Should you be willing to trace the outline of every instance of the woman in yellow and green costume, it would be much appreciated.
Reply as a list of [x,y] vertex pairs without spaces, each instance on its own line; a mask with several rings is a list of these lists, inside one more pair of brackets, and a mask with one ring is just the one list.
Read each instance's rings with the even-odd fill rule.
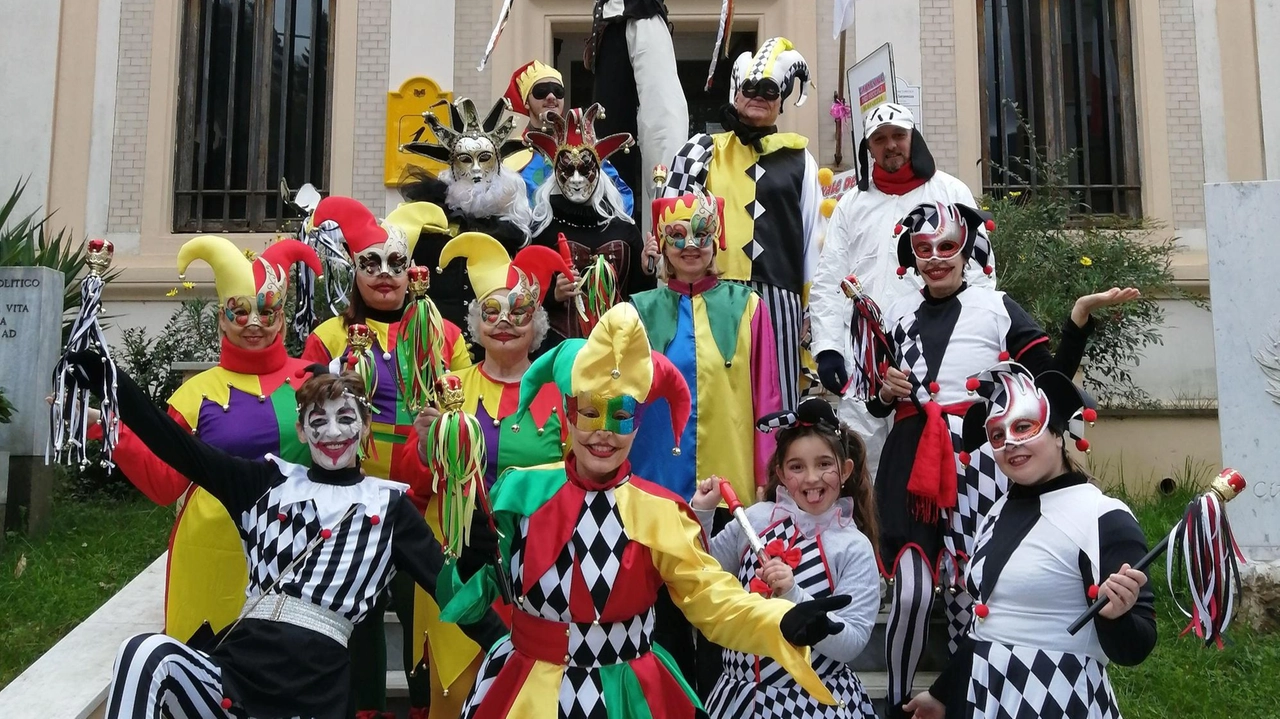
[[[659,587],[666,585],[692,623],[720,644],[777,658],[820,702],[835,702],[810,667],[807,646],[839,630],[825,613],[848,603],[844,596],[798,604],[749,594],[703,550],[702,530],[681,498],[633,474],[627,457],[646,406],[660,396],[668,401],[677,428],[688,418],[689,388],[668,360],[652,351],[634,306],[623,304],[608,311],[587,339],[569,339],[533,363],[522,382],[520,413],[551,382],[563,396],[573,449],[566,461],[505,472],[490,493],[497,534],[484,521],[473,523],[470,549],[441,575],[438,590],[444,620],[466,622],[486,611],[498,593],[498,570],[508,575],[516,597],[511,634],[489,653],[462,715],[468,719],[526,717],[693,718],[701,705],[664,650],[652,642],[654,600]],[[495,549],[501,553],[500,569],[491,562]]]
[[[456,372],[464,394],[463,411],[478,419],[487,453],[485,482],[490,486],[508,468],[540,465],[564,459],[567,430],[560,395],[553,385],[545,385],[523,413],[518,414],[521,380],[531,364],[530,357],[546,336],[549,324],[542,302],[555,273],[568,273],[563,257],[547,247],[529,246],[510,257],[501,243],[485,233],[462,233],[445,244],[439,259],[442,269],[459,258],[465,258],[467,273],[477,298],[468,305],[468,331],[484,350],[482,362]],[[440,622],[438,606],[424,590],[416,590],[415,625],[426,628],[430,653],[429,664],[433,688],[443,701],[432,703],[432,717],[457,717],[476,676],[482,656],[479,646],[464,635],[458,625]],[[426,516],[434,531],[441,536],[436,505],[440,498],[431,496]],[[439,413],[432,408],[423,412],[415,423],[422,434]],[[419,440],[418,461],[426,456],[425,438]],[[526,431],[514,431],[520,422],[530,428]]]
[[[290,267],[302,261],[319,273],[321,265],[313,249],[293,239],[279,240],[253,259],[225,237],[201,236],[184,243],[177,258],[180,275],[198,258],[212,266],[219,301],[218,324],[222,337],[219,364],[187,380],[170,398],[168,413],[177,423],[211,445],[239,457],[256,460],[271,455],[292,463],[309,464],[309,452],[294,430],[297,420],[295,390],[308,363],[288,356],[284,344],[284,308]],[[248,577],[240,537],[233,519],[217,500],[159,459],[125,426],[113,457],[125,476],[151,500],[164,506],[183,500],[170,538],[165,603],[165,633],[187,641],[206,621],[216,633],[235,621],[243,605]],[[96,423],[90,437],[102,431]]]

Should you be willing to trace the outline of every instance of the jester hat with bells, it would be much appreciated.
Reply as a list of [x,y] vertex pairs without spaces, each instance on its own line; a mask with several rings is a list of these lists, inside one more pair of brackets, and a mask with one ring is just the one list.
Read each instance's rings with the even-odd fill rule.
[[572,174],[574,167],[588,177],[595,178],[603,161],[618,151],[629,151],[635,140],[629,133],[618,133],[601,138],[596,137],[595,120],[604,117],[604,110],[597,102],[586,109],[572,108],[564,115],[551,111],[547,113],[547,120],[554,134],[533,130],[525,133],[525,143],[543,155],[551,165],[558,183],[564,174]]
[[[554,383],[564,397],[567,418],[582,429],[605,429],[621,434],[634,432],[640,419],[639,413],[653,400],[665,398],[669,404],[674,435],[677,446],[691,411],[691,396],[685,380],[666,357],[652,350],[638,313],[631,304],[618,304],[606,312],[586,339],[567,339],[533,362],[522,378],[518,416],[527,411],[544,384]],[[599,420],[578,417],[578,408],[592,405],[600,411]],[[628,411],[632,419],[616,421],[612,414],[620,409]],[[672,453],[679,456],[680,450],[676,445]]]
[[783,37],[774,37],[766,41],[755,54],[744,52],[736,59],[732,69],[728,102],[733,103],[737,94],[744,84],[751,82],[757,83],[769,78],[778,84],[780,91],[780,111],[798,82],[800,93],[795,105],[802,106],[806,100],[810,74],[806,60],[795,48],[792,42]]
[[677,222],[689,222],[689,237],[701,234],[710,234],[718,239],[713,246],[722,251],[726,249],[724,210],[725,204],[723,198],[712,195],[703,188],[699,188],[696,192],[683,194],[677,197],[657,198],[652,201],[653,232],[662,244],[666,239],[668,226]]
[[262,314],[273,314],[284,306],[290,270],[295,263],[303,262],[316,273],[321,273],[321,264],[315,251],[307,245],[294,239],[283,239],[273,243],[254,259],[249,259],[246,253],[229,240],[221,236],[205,235],[188,240],[180,249],[177,260],[178,275],[184,279],[186,271],[193,260],[204,260],[213,270],[216,290],[222,307],[228,310],[245,309],[249,323]]
[[[1037,438],[1046,430],[1073,438],[1077,450],[1087,452],[1090,446],[1084,435],[1086,425],[1091,425],[1097,420],[1097,405],[1093,398],[1063,373],[1051,370],[1035,376],[1023,365],[1006,359],[967,380],[967,388],[981,400],[970,407],[964,418],[962,440],[965,453],[970,453],[988,442],[992,433],[1001,439],[993,444],[1003,446],[1023,444]],[[1015,432],[1014,424],[1027,419],[1025,430]],[[967,464],[967,455],[961,455],[961,461]]]
[[[435,136],[436,141],[418,141],[407,143],[400,148],[404,151],[430,158],[450,167],[455,181],[462,180],[464,173],[458,162],[460,155],[470,155],[474,164],[483,165],[482,174],[485,179],[497,173],[500,164],[503,159],[524,149],[523,141],[508,139],[515,129],[515,118],[508,116],[504,122],[503,117],[509,108],[507,98],[499,98],[486,116],[481,120],[473,101],[463,97],[450,106],[450,120],[447,126],[430,110],[422,115]],[[484,152],[493,153],[493,163],[482,163],[477,155]],[[436,105],[449,103],[442,101]]]
[[905,276],[909,268],[915,268],[917,260],[914,247],[917,243],[928,242],[936,248],[942,243],[952,241],[960,245],[960,253],[968,260],[976,261],[986,275],[994,271],[990,263],[992,249],[987,233],[995,230],[995,223],[987,214],[977,209],[960,203],[952,204],[937,202],[917,205],[910,213],[897,224],[894,231],[898,238],[897,256],[900,265],[897,271],[899,277]]
[[457,257],[466,257],[467,269],[477,300],[482,300],[494,292],[503,289],[512,291],[511,306],[515,307],[518,303],[540,306],[550,287],[553,276],[557,272],[568,276],[572,274],[561,255],[545,246],[528,246],[522,249],[512,258],[502,244],[487,234],[476,232],[466,232],[458,235],[445,244],[440,256],[440,271]]
[[858,188],[865,193],[870,188],[870,164],[869,141],[873,134],[879,129],[887,126],[898,127],[908,131],[912,135],[909,159],[913,176],[927,181],[936,174],[936,163],[923,137],[916,127],[913,113],[906,107],[896,103],[886,102],[875,106],[865,114],[863,126],[863,138],[854,138],[858,143]]
[[514,112],[524,115],[528,115],[527,99],[533,87],[544,81],[553,80],[563,86],[563,76],[558,70],[537,60],[533,60],[518,69],[513,73],[508,87],[503,96],[509,103]]

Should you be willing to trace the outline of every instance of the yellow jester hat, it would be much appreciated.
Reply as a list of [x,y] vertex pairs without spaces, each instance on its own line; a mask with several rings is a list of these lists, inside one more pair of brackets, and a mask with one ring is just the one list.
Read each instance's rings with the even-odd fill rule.
[[275,242],[254,259],[229,240],[221,236],[205,235],[188,240],[180,249],[177,260],[178,275],[184,279],[187,268],[196,259],[204,260],[213,270],[218,297],[224,307],[235,298],[244,298],[252,311],[283,305],[290,269],[295,262],[303,262],[319,275],[323,271],[315,249],[294,239],[283,239]]
[[512,259],[502,244],[487,234],[476,232],[466,232],[458,235],[445,244],[439,259],[439,272],[457,257],[466,257],[468,275],[477,299],[483,299],[497,290],[504,289],[521,292],[537,304],[541,303],[551,285],[552,276],[558,272],[567,276],[573,275],[561,255],[548,247],[531,245],[522,249]]

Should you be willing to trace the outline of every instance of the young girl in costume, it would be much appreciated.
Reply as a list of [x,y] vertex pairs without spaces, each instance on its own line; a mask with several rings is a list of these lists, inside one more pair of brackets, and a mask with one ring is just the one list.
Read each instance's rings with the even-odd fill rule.
[[[1067,377],[1051,370],[1034,377],[1022,364],[1002,363],[977,376],[979,394],[985,401],[971,407],[963,423],[966,449],[987,445],[1010,484],[1008,492],[994,504],[980,529],[966,580],[976,617],[952,661],[934,684],[905,707],[918,719],[1036,716],[1045,719],[1117,719],[1121,715],[1105,668],[1110,661],[1127,667],[1142,662],[1155,646],[1157,635],[1152,593],[1145,574],[1131,566],[1148,551],[1143,533],[1131,510],[1121,501],[1105,496],[1067,455],[1066,437],[1082,442],[1084,427],[1096,411],[1094,401]],[[1067,627],[1098,597],[1110,598],[1100,615],[1073,637]]]
[[[489,653],[462,716],[472,718],[648,716],[657,719],[694,716],[699,704],[664,650],[652,641],[657,588],[665,585],[691,622],[715,641],[742,651],[772,657],[820,702],[835,702],[810,665],[807,647],[844,628],[826,615],[847,605],[847,597],[829,597],[796,604],[747,592],[703,551],[702,529],[683,500],[633,474],[628,459],[643,409],[658,396],[667,398],[677,429],[687,420],[690,401],[687,386],[668,360],[653,351],[633,306],[623,303],[606,312],[587,339],[569,339],[535,361],[522,381],[521,413],[549,381],[562,393],[572,438],[572,453],[565,462],[508,471],[496,482],[490,495],[497,532],[488,531],[488,518],[478,513],[469,549],[442,579],[445,621],[469,621],[487,609],[498,593],[499,571],[508,577],[515,595],[511,634]],[[521,424],[520,431],[535,431],[533,424]]]
[[892,602],[886,638],[889,719],[903,715],[901,704],[909,697],[917,663],[927,640],[928,620],[936,592],[943,597],[947,613],[951,652],[969,621],[971,600],[961,587],[963,564],[971,558],[978,527],[1008,483],[987,450],[970,455],[961,450],[962,416],[974,400],[969,391],[969,377],[1001,360],[1013,358],[1037,373],[1054,369],[1073,376],[1082,358],[1093,309],[1134,299],[1138,291],[1116,289],[1079,298],[1065,324],[1056,356],[1048,351],[1046,334],[1016,302],[997,290],[966,285],[962,271],[971,258],[983,266],[990,255],[987,217],[967,205],[925,204],[919,205],[899,223],[898,254],[901,276],[912,266],[924,278],[924,290],[901,297],[886,308],[883,321],[894,354],[877,397],[868,402],[868,410],[879,418],[894,413],[894,424],[886,440],[875,482],[881,532],[879,553],[882,572],[891,585]]
[[[158,458],[212,494],[235,520],[249,572],[245,609],[238,620],[217,640],[196,649],[163,634],[143,634],[125,641],[117,656],[105,714],[110,719],[152,719],[161,715],[222,719],[250,716],[260,719],[348,719],[354,711],[349,690],[351,657],[348,645],[353,626],[370,613],[398,569],[433,593],[444,558],[441,547],[406,494],[408,486],[364,475],[358,449],[371,430],[370,410],[363,400],[363,381],[355,375],[313,377],[298,389],[296,435],[309,449],[311,469],[272,456],[256,461],[238,458],[204,443],[156,408],[128,375],[118,374],[119,417]],[[81,386],[102,388],[105,363],[96,353],[85,351],[71,356]],[[479,612],[467,632],[483,645],[491,644],[506,631],[495,614]]]
[[[812,666],[839,703],[836,707],[820,705],[771,659],[726,649],[723,672],[710,695],[706,711],[715,719],[819,719],[875,719],[874,707],[854,672],[848,666],[869,642],[881,601],[874,548],[877,532],[874,501],[862,441],[839,425],[833,409],[825,400],[816,398],[803,401],[797,409],[761,418],[760,427],[779,430],[764,500],[745,510],[770,559],[761,566],[740,523],[731,522],[710,540],[709,553],[751,591],[797,603],[833,595],[850,596],[851,604],[834,614],[845,630],[813,645]],[[703,479],[691,504],[709,537],[712,531],[714,511],[721,498],[718,478]]]
[[[374,411],[371,450],[364,462],[367,472],[411,485],[413,502],[425,513],[430,492],[430,479],[416,459],[416,443],[407,441],[413,434],[413,420],[398,387],[396,368],[396,346],[408,297],[408,266],[419,236],[443,233],[449,225],[444,213],[436,204],[420,202],[402,204],[380,224],[366,207],[350,197],[330,196],[318,203],[310,223],[317,228],[335,227],[340,233],[354,270],[355,290],[345,314],[325,321],[309,335],[302,355],[305,361],[328,364],[347,355],[349,325],[362,323],[372,332],[376,384],[370,400]],[[385,637],[381,612],[374,612],[357,630],[353,642],[361,719],[370,717],[362,713],[385,709]],[[393,605],[405,629],[404,656],[414,717],[426,717],[428,704],[443,701],[444,688],[430,687],[428,672],[418,670],[424,654],[422,629],[414,627],[411,612],[412,587],[403,579],[393,587]],[[445,356],[450,358],[449,370],[457,370],[472,364],[459,327],[444,320]]]
[[[270,454],[304,466],[311,460],[305,446],[292,430],[297,421],[295,386],[307,362],[289,357],[284,345],[284,312],[290,268],[300,260],[319,273],[321,265],[313,249],[291,238],[274,243],[252,260],[231,241],[219,236],[201,236],[187,241],[179,251],[177,266],[181,276],[194,260],[202,260],[212,267],[219,302],[218,323],[222,343],[218,364],[183,383],[169,399],[169,415],[184,429],[225,452],[248,459],[260,459]],[[213,632],[220,631],[237,618],[243,605],[248,577],[235,523],[215,497],[154,455],[127,425],[122,425],[114,458],[124,475],[151,500],[163,506],[183,500],[170,537],[165,594],[165,632],[186,641],[206,622]],[[90,439],[101,437],[101,426],[90,429]]]

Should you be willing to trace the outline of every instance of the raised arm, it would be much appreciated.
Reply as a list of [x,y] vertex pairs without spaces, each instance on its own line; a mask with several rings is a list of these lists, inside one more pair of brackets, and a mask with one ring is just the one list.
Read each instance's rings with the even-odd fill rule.
[[662,197],[674,197],[706,187],[708,171],[714,149],[714,139],[709,135],[701,133],[690,138],[672,160],[666,184],[662,191]]

